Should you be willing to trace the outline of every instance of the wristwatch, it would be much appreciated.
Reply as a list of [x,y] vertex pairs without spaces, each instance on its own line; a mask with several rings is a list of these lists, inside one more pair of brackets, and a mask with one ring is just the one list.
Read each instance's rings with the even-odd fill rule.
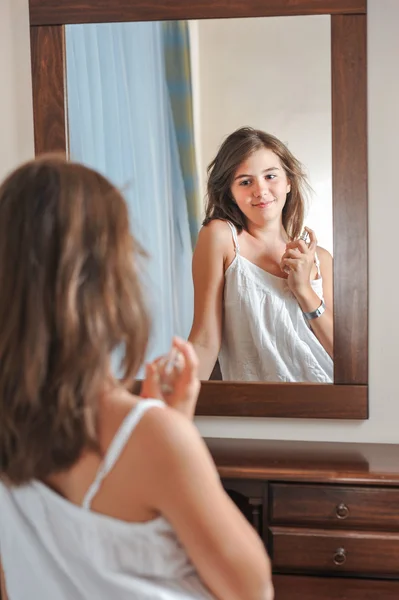
[[326,309],[326,307],[324,302],[322,299],[320,306],[315,310],[311,312],[303,312],[304,318],[308,321],[318,318],[323,314]]

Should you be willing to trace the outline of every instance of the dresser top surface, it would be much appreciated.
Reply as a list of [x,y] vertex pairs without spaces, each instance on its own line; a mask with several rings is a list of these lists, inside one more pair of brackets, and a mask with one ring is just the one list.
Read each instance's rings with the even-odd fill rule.
[[370,484],[379,485],[399,485],[399,444],[366,444],[327,442],[279,441],[242,439],[216,438],[206,438],[205,441],[213,457],[221,477],[226,478],[278,480],[293,481]]

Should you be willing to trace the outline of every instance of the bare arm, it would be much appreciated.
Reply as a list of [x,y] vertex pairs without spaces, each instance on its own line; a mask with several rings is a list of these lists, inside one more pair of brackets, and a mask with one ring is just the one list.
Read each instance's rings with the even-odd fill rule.
[[8,597],[6,591],[4,573],[1,565],[1,561],[0,563],[0,600],[8,600]]
[[224,222],[215,220],[201,229],[194,252],[192,269],[194,288],[194,316],[193,323],[188,340],[193,344],[199,360],[199,378],[203,380],[209,379],[216,361],[220,347],[222,331],[222,315],[224,280],[224,265],[226,244],[231,243],[231,234],[229,234],[228,226]]
[[[318,247],[317,250],[320,262],[321,273],[323,280],[323,292],[326,309],[320,317],[309,321],[312,330],[329,355],[333,358],[333,265],[332,258],[329,252],[322,248]],[[294,292],[299,304],[304,312],[311,312],[317,309],[320,304],[320,299],[314,290],[310,286],[302,291]]]
[[[328,251],[318,246],[317,252],[319,257],[321,274],[323,279],[323,293],[326,310],[319,318],[311,320],[310,325],[313,331],[332,359],[334,354],[333,347],[333,329],[334,325],[333,320],[333,261],[332,257]],[[310,310],[315,310],[317,306],[314,307],[314,301]],[[318,298],[316,304],[321,304]],[[308,309],[302,307],[304,311]]]
[[135,443],[140,444],[140,455],[145,463],[140,468],[140,489],[144,491],[148,505],[163,514],[172,525],[204,583],[219,600],[273,600],[270,563],[261,540],[255,531],[225,493],[210,455],[195,426],[183,416],[172,409],[153,408],[145,415],[135,431]]
[[310,235],[311,244],[307,246],[304,241],[298,240],[289,243],[282,259],[282,268],[289,267],[288,283],[303,312],[314,312],[320,305],[320,299],[310,284],[310,276],[311,268],[314,268],[314,255],[316,251],[319,257],[321,273],[323,280],[323,292],[326,309],[320,317],[312,319],[309,323],[312,330],[329,355],[333,358],[333,261],[329,251],[317,246],[317,242],[313,231],[306,227]]

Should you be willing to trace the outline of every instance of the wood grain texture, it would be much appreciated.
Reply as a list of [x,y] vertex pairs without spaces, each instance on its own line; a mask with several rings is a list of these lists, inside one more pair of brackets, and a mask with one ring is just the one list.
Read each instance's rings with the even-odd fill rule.
[[[335,574],[351,574],[357,576],[399,576],[399,533],[356,531],[338,531],[332,530],[279,527],[272,526],[270,530],[271,542],[268,547],[271,548],[271,552],[274,571],[283,571],[308,573]],[[334,560],[338,553],[342,556],[342,563]]]
[[393,487],[399,487],[399,445],[387,444],[376,444],[292,441],[214,438],[207,438],[205,441],[216,465],[222,479],[263,480],[274,482],[282,481],[293,482],[320,483]]
[[397,600],[399,597],[399,581],[389,581],[366,579],[353,579],[341,577],[317,577],[286,575],[274,575],[273,580],[275,591],[275,600]]
[[[262,538],[271,558],[276,600],[395,600],[399,597],[399,533],[398,529],[399,465],[399,445],[308,442],[226,439],[207,439],[207,444],[216,463],[223,485],[239,508],[243,510]],[[342,521],[337,519],[337,508],[343,501],[349,508],[349,515]],[[254,518],[253,505],[259,518]]]
[[35,151],[36,155],[44,152],[55,151],[66,153],[67,144],[65,106],[65,77],[64,28],[60,26],[46,26],[42,27],[31,27],[31,51],[33,100]]
[[361,14],[366,12],[366,0],[244,0],[190,0],[162,0],[111,0],[30,0],[30,17],[31,25],[47,25],[96,22],[114,22],[214,18],[275,16],[321,14]]
[[265,416],[278,418],[282,417],[324,419],[368,419],[368,390],[367,386],[294,383],[254,383],[210,381],[203,382],[196,410],[196,416],[213,416],[260,417]]
[[301,525],[327,527],[333,527],[338,530],[345,529],[362,529],[369,530],[376,529],[388,531],[399,531],[399,488],[390,488],[357,486],[317,485],[290,483],[271,483],[270,488],[271,501],[270,506],[270,523],[281,525]]
[[368,211],[367,168],[367,74],[366,17],[362,15],[349,16],[333,16],[331,22],[332,58],[332,98],[333,172],[334,258],[334,383],[365,384],[368,380]]

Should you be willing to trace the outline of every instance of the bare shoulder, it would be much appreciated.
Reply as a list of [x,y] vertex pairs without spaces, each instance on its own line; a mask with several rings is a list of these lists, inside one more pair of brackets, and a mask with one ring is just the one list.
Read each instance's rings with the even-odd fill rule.
[[199,233],[198,239],[198,243],[207,244],[212,243],[210,244],[224,245],[228,244],[231,240],[231,236],[232,236],[230,228],[226,221],[218,219],[214,219],[206,225],[202,227]]
[[[150,506],[162,513],[168,512],[170,497],[164,494],[160,495],[160,491],[171,486],[177,489],[183,490],[208,478],[212,481],[218,480],[217,471],[209,451],[193,422],[173,408],[152,407],[143,416],[130,440],[130,463],[132,470],[136,475],[136,482],[140,483],[144,501]],[[177,502],[175,496],[173,502]]]
[[317,253],[320,259],[332,260],[332,256],[328,250],[320,246],[317,246]]
[[211,221],[206,225],[202,227],[199,233],[197,242],[194,253],[193,264],[196,268],[202,268],[205,264],[209,265],[210,260],[214,265],[219,264],[223,266],[231,262],[233,250],[232,235],[230,228],[226,221],[216,219]]
[[330,268],[331,270],[332,266],[333,260],[332,256],[329,251],[324,248],[320,246],[317,246],[317,255],[319,258],[321,265],[321,267]]
[[161,461],[172,461],[176,458],[180,459],[182,455],[188,457],[196,447],[206,451],[206,446],[193,422],[176,410],[167,406],[163,407],[155,406],[146,411],[136,428],[134,437],[132,435],[132,442],[140,446],[140,455],[149,457],[156,462]]

